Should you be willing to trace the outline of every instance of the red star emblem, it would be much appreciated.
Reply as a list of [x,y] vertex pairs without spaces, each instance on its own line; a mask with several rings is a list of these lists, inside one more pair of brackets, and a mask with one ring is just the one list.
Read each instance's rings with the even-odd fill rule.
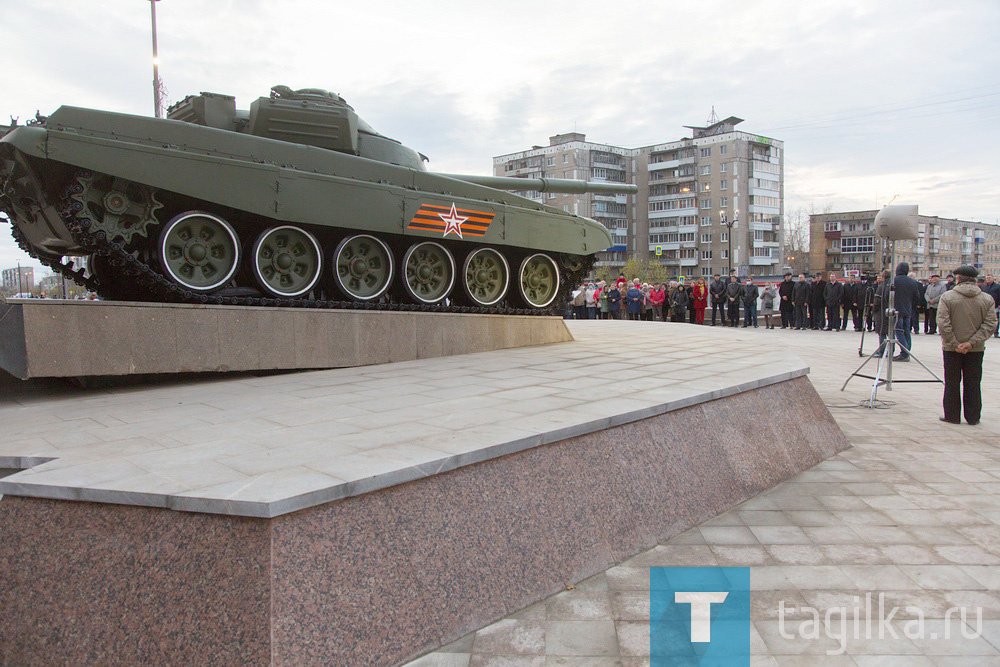
[[457,212],[454,202],[451,206],[451,211],[447,215],[439,213],[439,217],[445,222],[445,228],[443,236],[447,236],[449,233],[453,233],[457,234],[459,238],[462,238],[461,223],[466,221],[469,218],[459,216]]

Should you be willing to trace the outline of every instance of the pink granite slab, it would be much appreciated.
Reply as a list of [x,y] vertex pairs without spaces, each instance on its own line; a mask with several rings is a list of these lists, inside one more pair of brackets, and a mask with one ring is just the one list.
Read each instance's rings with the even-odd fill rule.
[[0,544],[0,565],[6,574],[0,592],[0,663],[94,662],[391,665],[438,647],[597,572],[705,520],[850,446],[806,377],[798,378],[466,466],[452,471],[264,520],[133,507],[6,497],[0,503],[5,538]]

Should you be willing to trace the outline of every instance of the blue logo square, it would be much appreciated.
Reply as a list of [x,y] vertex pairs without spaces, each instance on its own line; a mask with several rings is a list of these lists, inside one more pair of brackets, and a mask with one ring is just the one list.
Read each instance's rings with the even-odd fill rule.
[[750,569],[737,567],[650,567],[650,651],[652,667],[673,667],[685,665],[737,667],[750,664]]

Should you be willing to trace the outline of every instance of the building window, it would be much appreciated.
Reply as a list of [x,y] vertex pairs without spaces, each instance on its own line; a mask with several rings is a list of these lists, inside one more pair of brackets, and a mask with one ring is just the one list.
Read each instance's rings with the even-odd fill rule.
[[712,222],[712,217],[710,216],[701,216],[700,221],[700,225],[703,226],[711,226]]
[[699,205],[700,209],[706,210],[711,209],[711,199],[704,199],[700,200]]
[[701,253],[701,259],[704,260],[711,260],[712,258],[712,251],[710,250],[702,250]]
[[711,155],[711,147],[706,147],[708,148],[704,148],[700,149],[700,157],[705,158],[710,157]]
[[840,240],[840,245],[842,252],[859,253],[869,253],[874,251],[875,238],[871,236],[866,237],[845,237]]
[[725,155],[727,152],[728,147],[725,145],[720,145],[719,148],[720,155]]
[[709,183],[704,183],[702,187],[702,191],[706,191],[704,192],[710,191],[711,187]]
[[548,157],[547,160],[547,166],[554,166],[555,162],[555,158],[553,157]]
[[562,162],[563,164],[567,164],[568,162],[568,154],[564,153],[562,156]]
[[720,199],[720,208],[724,208],[728,207],[728,199],[727,197],[723,197],[721,198]]
[[721,190],[727,190],[728,188],[728,181],[726,180],[721,180],[720,187]]
[[707,175],[711,174],[711,165],[704,165],[700,167],[700,174],[703,175]]
[[841,221],[830,221],[825,223],[824,228],[824,232],[834,232],[841,231]]
[[723,249],[721,250],[720,251],[720,258],[723,259],[729,259],[728,251],[727,249]]
[[701,268],[701,275],[704,277],[709,277],[713,275],[711,266],[704,266],[702,267]]
[[727,171],[727,163],[721,163],[720,166],[720,172],[722,173],[726,173]]
[[729,232],[727,231],[722,231],[720,237],[720,241],[723,242],[728,242],[729,238]]
[[756,195],[751,195],[749,199],[749,205],[757,205],[773,207],[780,207],[780,198]]
[[564,212],[569,212],[570,208],[568,204],[564,205],[563,204],[563,208]]
[[704,233],[700,235],[700,243],[711,243],[712,241],[712,234],[710,233]]

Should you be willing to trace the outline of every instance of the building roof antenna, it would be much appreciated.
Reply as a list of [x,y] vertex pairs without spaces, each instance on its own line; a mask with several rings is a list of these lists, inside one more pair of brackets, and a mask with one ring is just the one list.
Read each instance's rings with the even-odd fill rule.
[[713,104],[711,109],[711,113],[709,117],[706,122],[706,125],[710,126],[720,121],[716,113],[715,109]]

